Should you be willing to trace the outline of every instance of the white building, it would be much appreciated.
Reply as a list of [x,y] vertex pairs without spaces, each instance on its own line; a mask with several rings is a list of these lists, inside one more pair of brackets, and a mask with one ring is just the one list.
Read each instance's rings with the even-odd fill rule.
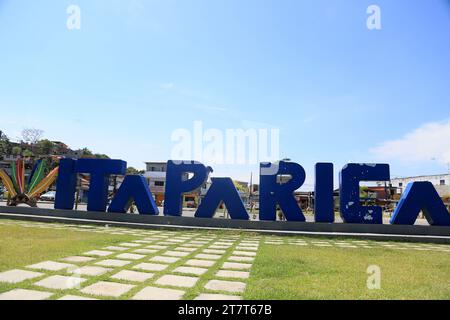
[[[158,205],[161,205],[164,200],[165,194],[167,163],[165,162],[146,162],[146,171],[143,176],[146,178],[149,185],[151,191]],[[197,190],[190,193],[184,195],[183,200],[183,205],[186,206],[194,205],[198,205],[200,200],[206,193],[211,183],[210,177],[208,176],[207,182]],[[189,180],[189,174],[185,173],[182,180]]]
[[[419,182],[428,181],[432,183],[435,187],[441,197],[445,196],[450,195],[450,174],[440,174],[438,175],[433,175],[410,177],[398,178],[394,178],[390,180],[390,184],[397,189],[397,193],[401,194],[405,189],[409,183],[414,182]],[[379,182],[383,184],[385,182]]]
[[162,205],[161,204],[164,198],[166,179],[167,163],[165,162],[146,162],[146,171],[144,175],[147,181],[151,191],[158,205]]

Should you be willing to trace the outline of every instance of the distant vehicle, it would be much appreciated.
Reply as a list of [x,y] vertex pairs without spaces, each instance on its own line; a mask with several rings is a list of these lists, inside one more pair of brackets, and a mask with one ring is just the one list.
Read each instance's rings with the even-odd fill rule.
[[186,203],[186,207],[189,208],[196,208],[196,205],[194,201],[189,201],[187,202]]
[[1,199],[3,200],[7,200],[8,198],[8,191],[4,191],[0,196]]
[[45,201],[54,201],[55,199],[56,192],[54,191],[50,191],[40,196],[40,200]]

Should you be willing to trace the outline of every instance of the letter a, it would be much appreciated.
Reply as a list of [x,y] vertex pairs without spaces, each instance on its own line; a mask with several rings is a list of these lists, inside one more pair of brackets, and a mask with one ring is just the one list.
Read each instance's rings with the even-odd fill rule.
[[368,29],[371,30],[381,30],[381,11],[379,6],[375,5],[370,5],[367,9],[367,14],[371,15],[367,18],[366,24]]

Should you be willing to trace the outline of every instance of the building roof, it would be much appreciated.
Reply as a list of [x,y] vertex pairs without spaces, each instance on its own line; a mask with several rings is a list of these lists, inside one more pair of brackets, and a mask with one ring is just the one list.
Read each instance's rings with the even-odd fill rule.
[[391,182],[393,180],[405,179],[409,179],[426,178],[434,177],[445,176],[450,176],[450,174],[448,173],[443,173],[443,174],[425,175],[415,176],[405,177],[401,177],[391,178]]
[[164,164],[167,164],[167,161],[147,161],[143,163],[148,164],[162,164],[160,165]]

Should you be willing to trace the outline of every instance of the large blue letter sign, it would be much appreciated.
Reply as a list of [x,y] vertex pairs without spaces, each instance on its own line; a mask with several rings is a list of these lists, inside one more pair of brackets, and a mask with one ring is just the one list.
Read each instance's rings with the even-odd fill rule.
[[133,200],[140,214],[151,215],[158,215],[159,211],[153,198],[146,180],[143,176],[134,175],[126,176],[113,200],[108,208],[108,212],[126,213],[129,209]]
[[103,212],[106,210],[108,195],[109,178],[111,174],[120,175],[125,175],[127,166],[125,161],[120,160],[100,159],[78,159],[75,165],[75,169],[76,173],[86,173],[90,174],[90,181],[88,195],[88,200],[87,211],[98,211]]
[[362,206],[360,203],[360,190],[359,185],[360,181],[383,181],[390,180],[390,172],[388,164],[347,164],[340,173],[340,208],[341,216],[344,222],[349,223],[382,224],[382,209],[377,206]]
[[420,211],[422,211],[430,225],[443,226],[450,226],[450,215],[441,199],[433,186],[430,182],[415,182],[410,184],[409,183],[402,196],[391,219],[391,224],[400,224],[413,225],[415,222]]
[[[193,161],[174,161],[170,160],[167,162],[166,185],[165,190],[164,215],[181,216],[182,214],[182,197],[184,193],[195,190],[200,187],[206,182],[207,176],[207,169],[203,164]],[[188,173],[192,173],[194,175],[190,178],[186,177]]]
[[90,182],[88,194],[88,203],[87,210],[104,212],[106,210],[108,193],[109,177],[111,174],[122,175],[126,174],[126,162],[121,160],[99,159],[81,159],[77,160],[67,159],[60,160],[60,166],[58,174],[57,187],[57,193],[55,201],[55,209],[65,209],[69,210],[73,209],[74,201],[74,195],[76,187],[76,173],[86,173],[90,174]]
[[335,219],[334,212],[333,184],[333,163],[317,163],[315,166],[315,180],[314,203],[314,208],[315,222],[333,223]]
[[281,161],[277,164],[267,163],[261,163],[260,168],[260,220],[276,220],[276,206],[279,205],[287,221],[305,221],[305,218],[300,207],[298,205],[293,193],[304,184],[306,176],[303,167],[296,163]]
[[231,178],[211,178],[212,183],[207,193],[201,203],[194,217],[208,218],[212,218],[221,202],[223,201],[232,219],[248,220],[249,217],[241,198]]
[[76,160],[70,159],[61,159],[59,164],[58,175],[56,186],[56,191],[54,209],[72,210],[74,206],[75,195],[76,189],[76,180],[75,166]]
[[[121,160],[99,159],[60,159],[56,190],[55,209],[72,210],[74,205],[77,179],[77,173],[85,173],[90,175],[87,210],[104,212],[107,208],[109,180],[110,175],[126,175],[126,162]],[[259,220],[277,220],[277,208],[282,210],[286,220],[305,222],[305,217],[293,193],[302,186],[306,177],[305,171],[302,166],[293,162],[281,161],[277,163],[260,163]],[[340,196],[340,212],[344,223],[383,224],[382,208],[378,206],[362,206],[360,196],[360,181],[390,181],[389,164],[346,164],[339,174]],[[422,210],[430,225],[439,226],[450,226],[450,214],[433,185],[429,182],[415,182],[408,185],[399,202],[391,219],[390,224],[413,225]],[[194,192],[204,185],[212,169],[194,161],[169,161],[167,163],[165,191],[164,216],[182,216],[183,193]],[[212,218],[220,204],[224,203],[232,219],[248,220],[249,216],[244,206],[241,196],[231,178],[212,178],[212,183],[194,217],[205,218]],[[124,180],[111,202],[107,212],[126,213],[134,200],[140,214],[159,215],[158,208],[145,178],[141,176],[125,176]],[[316,163],[315,170],[314,208],[315,222],[334,223],[333,170],[333,163]]]

